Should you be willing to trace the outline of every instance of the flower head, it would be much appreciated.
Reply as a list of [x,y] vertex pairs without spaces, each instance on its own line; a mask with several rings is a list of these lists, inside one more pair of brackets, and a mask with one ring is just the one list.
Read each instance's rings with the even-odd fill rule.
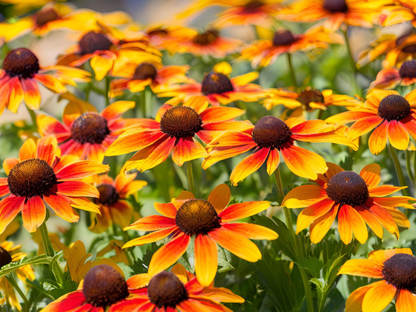
[[108,166],[92,161],[79,161],[75,156],[64,156],[60,158],[60,151],[57,147],[56,138],[49,136],[38,140],[37,145],[32,139],[28,139],[20,148],[19,159],[9,158],[4,161],[3,166],[8,178],[0,178],[0,196],[6,196],[0,203],[0,233],[4,231],[6,227],[16,216],[20,211],[22,214],[24,227],[30,232],[34,232],[44,221],[46,216],[45,202],[54,210],[57,215],[69,222],[77,222],[80,217],[73,212],[73,207],[80,209],[99,212],[98,207],[89,201],[87,197],[98,197],[99,193],[96,188],[80,180],[89,176],[108,171]]
[[398,226],[409,227],[410,223],[404,214],[399,211],[396,207],[414,208],[408,203],[415,198],[402,196],[386,198],[385,197],[406,187],[396,187],[389,185],[378,186],[381,180],[380,175],[380,166],[376,164],[366,165],[359,174],[352,171],[344,171],[341,167],[328,162],[328,172],[319,175],[315,182],[319,185],[305,185],[297,187],[289,192],[283,200],[282,205],[288,208],[304,208],[297,218],[297,233],[310,226],[310,238],[313,243],[319,243],[329,230],[334,220],[338,217],[338,229],[342,241],[346,244],[351,243],[353,232],[356,239],[363,244],[368,240],[367,224],[378,237],[383,238],[383,226],[388,231],[398,237],[399,233]]
[[412,253],[411,249],[407,248],[400,249],[380,250],[371,252],[368,256],[368,259],[358,259],[348,260],[341,268],[338,274],[344,274],[365,277],[373,279],[382,279],[369,285],[358,288],[349,296],[346,302],[346,311],[381,312],[388,306],[393,299],[395,299],[395,307],[398,312],[412,311],[416,305],[416,296],[414,293],[416,286],[416,258]]
[[409,86],[416,83],[416,60],[410,60],[402,63],[399,68],[392,67],[383,69],[376,75],[376,80],[371,83],[369,90],[374,88],[379,89],[394,89],[397,85],[405,86]]
[[152,276],[174,264],[185,252],[190,242],[191,237],[195,237],[195,269],[199,283],[205,286],[210,285],[216,275],[218,263],[217,254],[217,244],[239,257],[250,262],[255,262],[262,258],[258,247],[248,239],[264,239],[271,240],[279,237],[276,233],[264,227],[248,223],[230,223],[230,222],[248,217],[263,211],[269,207],[269,202],[265,201],[240,203],[228,206],[231,193],[228,186],[221,184],[213,190],[207,199],[196,199],[191,192],[183,192],[169,204],[155,204],[156,209],[162,216],[156,215],[142,218],[125,229],[132,229],[142,231],[154,231],[144,236],[134,239],[126,244],[124,248],[142,245],[169,237],[170,241],[155,253],[150,263],[148,273]]

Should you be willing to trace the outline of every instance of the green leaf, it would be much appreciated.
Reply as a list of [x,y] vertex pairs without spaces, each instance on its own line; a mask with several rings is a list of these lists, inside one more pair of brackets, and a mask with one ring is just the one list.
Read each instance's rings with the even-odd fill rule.
[[235,269],[233,265],[231,265],[232,257],[231,258],[231,253],[228,251],[223,249],[222,247],[218,246],[218,264],[221,268],[217,269],[219,273],[223,273]]
[[305,268],[306,269],[310,272],[312,276],[316,278],[320,278],[322,274],[321,273],[322,268],[323,270],[324,264],[320,259],[314,257],[310,257],[308,258],[302,258],[295,262],[298,265]]
[[271,193],[268,193],[264,199],[266,201],[270,201],[272,206],[276,206],[280,204],[279,196],[276,185],[274,185],[273,184]]
[[0,277],[2,277],[13,272],[13,271],[27,265],[37,265],[46,264],[46,265],[50,264],[53,259],[53,258],[45,254],[43,255],[36,256],[33,258],[29,258],[31,259],[24,258],[16,262],[13,262],[7,265],[2,267],[0,271]]

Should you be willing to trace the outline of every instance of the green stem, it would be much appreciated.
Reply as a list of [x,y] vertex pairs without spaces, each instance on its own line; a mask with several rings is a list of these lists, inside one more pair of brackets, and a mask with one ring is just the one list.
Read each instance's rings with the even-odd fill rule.
[[[391,145],[392,144],[388,144],[389,151],[395,167],[396,173],[401,187],[406,186],[408,186],[407,185],[401,166],[395,150]],[[410,196],[408,188],[404,189],[402,191],[405,196]]]
[[405,154],[406,158],[406,168],[409,176],[412,182],[414,182],[414,175],[412,171],[411,164],[411,152],[407,150],[406,150]]
[[[55,254],[55,252],[50,241],[48,232],[46,224],[44,221],[40,227],[40,229],[43,243],[45,251],[45,252],[48,256],[53,257]],[[52,266],[52,270],[54,274],[56,279],[59,283],[63,284],[63,275],[62,271],[57,262],[54,262]]]
[[33,128],[37,129],[36,130],[38,129],[37,122],[37,118],[35,113],[32,109],[28,108],[29,113],[31,118]]
[[292,62],[292,57],[290,53],[287,53],[287,58],[290,71],[294,86],[296,87],[294,88],[298,88],[297,80],[296,77]]
[[414,164],[413,162],[414,168],[414,179],[413,181],[416,189],[416,152],[414,152]]
[[189,191],[193,194],[195,195],[194,190],[193,170],[193,169],[191,160],[190,162],[189,160],[187,163],[187,173],[188,183]]
[[[298,257],[302,257],[304,253],[300,245],[297,237],[294,230],[290,213],[289,208],[283,207],[284,212],[287,225],[291,235],[294,242],[295,252]],[[304,268],[298,265],[300,271],[305,291],[305,295],[309,312],[314,312],[314,308],[311,287]],[[279,168],[277,168],[274,173],[277,185],[279,201],[281,202],[285,196],[284,192],[281,177]]]
[[347,30],[343,32],[345,40],[348,53],[351,65],[351,67],[353,71],[353,81],[355,92],[355,93],[360,95],[361,96],[362,96],[362,92],[361,91],[358,87],[357,81],[356,80],[356,76],[358,72],[354,58],[352,54],[352,52],[348,37],[348,29],[350,28],[347,28]]
[[22,291],[17,283],[13,277],[10,274],[5,276],[8,281],[13,287],[17,292],[23,300],[25,304],[24,310],[22,311],[29,311],[29,303],[27,298],[23,291]]
[[87,85],[85,91],[85,101],[87,102],[89,101],[89,97],[91,89],[91,82],[87,83]]
[[147,91],[146,89],[142,91],[142,101],[141,106],[142,104],[142,110],[143,118],[146,118],[147,110]]
[[108,76],[106,76],[105,81],[105,94],[106,106],[109,106],[110,104],[110,98],[109,94],[110,88],[110,77]]

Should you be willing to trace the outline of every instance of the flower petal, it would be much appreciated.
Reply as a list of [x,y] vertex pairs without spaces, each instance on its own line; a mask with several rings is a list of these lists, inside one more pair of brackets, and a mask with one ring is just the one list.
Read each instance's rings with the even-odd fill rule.
[[383,238],[384,231],[382,226],[375,216],[366,208],[359,206],[353,208],[359,213],[361,217],[364,221],[379,238]]
[[8,101],[7,107],[11,112],[16,113],[17,113],[19,107],[23,99],[24,95],[22,87],[20,81],[18,77],[14,77],[8,83],[10,88],[9,93],[10,91],[9,103]]
[[102,117],[103,117],[107,120],[114,119],[119,117],[125,112],[135,107],[135,102],[133,101],[118,101],[113,103],[108,106],[100,113]]
[[178,143],[176,145],[173,150],[172,159],[178,166],[182,166],[184,162],[185,162],[200,158],[204,158],[208,155],[205,149],[200,143],[196,142],[191,138],[180,138]]
[[129,226],[124,228],[124,230],[128,230],[149,231],[154,231],[164,229],[168,229],[173,227],[177,225],[176,224],[175,219],[163,216],[155,215],[151,216],[143,217]]
[[387,131],[390,144],[395,148],[401,150],[405,150],[408,148],[409,142],[409,134],[403,125],[395,120],[393,120],[389,122]]
[[35,109],[39,109],[41,99],[40,92],[37,85],[35,80],[30,78],[28,79],[21,79],[21,83],[24,94],[24,99],[26,104],[29,108],[33,110]]
[[376,128],[370,136],[369,141],[369,147],[372,154],[376,155],[383,151],[386,145],[387,141],[388,134],[387,133],[388,121],[386,120],[377,128]]
[[223,107],[210,107],[205,110],[199,114],[204,124],[205,123],[209,123],[229,120],[233,119],[242,115],[246,112],[242,110],[237,108],[231,107],[227,107],[221,106]]
[[46,210],[45,205],[43,201],[40,197],[36,196],[29,199],[23,206],[22,212],[23,224],[26,229],[31,233],[35,232],[42,224],[44,222],[46,215]]
[[267,173],[270,175],[274,173],[280,162],[280,157],[279,153],[276,149],[272,149],[274,150],[271,150],[267,161]]
[[248,223],[223,223],[221,227],[227,230],[232,231],[245,237],[249,239],[261,240],[265,239],[266,240],[273,240],[278,238],[278,234],[272,230],[268,228],[256,224]]
[[90,184],[80,181],[64,181],[64,182],[57,184],[57,193],[63,195],[73,197],[92,197],[99,198],[100,194],[96,188]]
[[299,215],[297,221],[297,227],[296,234],[302,231],[308,227],[317,219],[323,216],[329,212],[334,207],[335,203],[334,201],[328,198],[324,198],[324,199],[311,205],[303,210]]
[[259,169],[264,162],[265,162],[270,150],[269,148],[262,148],[251,155],[242,160],[234,169],[231,174],[230,180],[235,187],[240,181],[244,179],[251,174]]
[[367,165],[361,170],[360,175],[364,180],[369,188],[375,187],[380,183],[381,179],[380,174],[381,176],[381,172],[380,167],[378,164],[371,164]]
[[103,56],[99,55],[95,55],[91,58],[90,63],[91,66],[94,71],[95,75],[95,80],[100,81],[104,78],[111,69],[113,65],[114,62],[111,56],[112,55],[107,55],[103,54]]
[[20,161],[23,161],[29,159],[36,158],[36,144],[33,139],[30,138],[26,140],[21,147],[19,153],[19,157]]
[[351,293],[346,302],[346,311],[351,312],[362,312],[362,302],[367,291],[372,288],[372,284],[367,286],[361,287],[357,289],[353,292]]
[[23,197],[17,197],[13,195],[10,195],[0,201],[0,234],[3,233],[7,226],[11,223],[18,213],[22,210],[24,203],[25,198]]
[[155,242],[167,237],[168,236],[176,230],[177,230],[177,227],[171,227],[166,229],[154,232],[151,233],[138,238],[136,238],[126,243],[123,247],[123,248],[127,248],[135,246],[140,246],[146,244]]
[[289,191],[289,192],[285,197],[281,205],[288,208],[302,208],[316,203],[328,197],[327,196],[325,189],[319,186],[315,185],[301,185]]
[[383,280],[378,282],[373,283],[371,289],[369,289],[365,295],[363,300],[362,307],[363,312],[382,312],[394,298],[396,294],[397,290],[395,287],[387,283],[387,282]]
[[56,177],[60,180],[80,179],[85,178],[91,176],[95,174],[104,173],[109,170],[109,166],[98,163],[99,162],[84,160],[86,161],[78,161],[67,165],[62,168],[56,172]]
[[335,207],[326,214],[317,219],[311,224],[310,229],[310,237],[311,241],[315,244],[319,243],[325,236],[329,230],[337,215],[339,207],[337,204]]
[[19,159],[13,158],[6,158],[3,162],[3,167],[5,171],[5,172],[8,176],[12,168],[18,164],[20,162]]
[[254,201],[252,202],[247,202],[230,205],[217,215],[221,218],[223,222],[231,221],[236,220],[242,219],[250,216],[255,215],[265,210],[270,206],[270,202],[266,201]]
[[171,203],[166,204],[162,203],[154,203],[154,204],[156,211],[165,216],[173,219],[176,217],[177,211],[176,207]]
[[383,278],[383,272],[382,274],[383,267],[373,261],[366,259],[353,259],[347,261],[339,270],[338,274],[345,274],[349,275],[365,277],[377,279]]
[[369,196],[372,197],[386,196],[392,194],[408,187],[397,187],[389,185],[384,185],[382,186],[375,187],[373,188],[369,188]]
[[76,222],[79,220],[79,216],[75,214],[73,209],[68,198],[65,197],[60,195],[55,195],[51,193],[49,194],[45,194],[44,197],[45,202],[55,211],[57,215],[61,217],[63,219],[69,222]]
[[38,140],[37,144],[37,148],[36,155],[37,153],[37,158],[39,158],[46,161],[51,167],[53,163],[54,163],[57,149],[58,149],[57,142],[56,138],[52,136],[47,136]]
[[355,122],[350,128],[349,135],[351,139],[355,139],[369,132],[375,128],[383,122],[383,119],[376,115],[377,116],[373,116],[360,119]]
[[405,312],[412,311],[416,306],[416,295],[407,290],[403,289],[400,289],[398,295],[396,299],[396,306],[397,312]]
[[136,151],[140,150],[148,146],[153,144],[163,137],[167,137],[168,136],[159,130],[142,130],[132,129],[125,132],[117,138],[117,140],[113,142],[111,146],[106,150],[105,155],[108,156],[112,156],[126,154]]
[[218,266],[217,245],[208,235],[202,235],[200,234],[196,236],[194,245],[195,261],[195,271],[198,281],[201,285],[206,287],[210,286],[216,275]]

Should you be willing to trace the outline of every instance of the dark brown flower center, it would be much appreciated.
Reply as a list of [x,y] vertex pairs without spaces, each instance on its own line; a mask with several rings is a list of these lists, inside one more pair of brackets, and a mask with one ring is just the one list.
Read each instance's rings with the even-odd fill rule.
[[129,296],[128,287],[126,282],[122,275],[110,266],[102,264],[103,265],[98,265],[91,268],[86,275],[84,281],[83,290],[82,290],[86,300],[86,302],[96,307],[106,307],[116,303],[124,299]]
[[319,103],[324,103],[324,98],[320,90],[308,87],[301,91],[301,92],[298,97],[297,100],[303,104],[307,110],[312,110],[312,109],[309,104],[312,102]]
[[207,30],[206,32],[199,34],[198,34],[193,38],[193,42],[197,44],[204,45],[208,45],[216,41],[219,36],[219,32],[216,30]]
[[163,271],[151,278],[147,289],[149,300],[154,304],[160,309],[163,307],[166,308],[170,307],[174,308],[183,301],[188,300],[188,294],[183,284],[176,275],[170,272]]
[[232,91],[234,90],[233,86],[229,78],[225,75],[221,73],[211,72],[207,74],[206,74],[202,82],[202,86],[201,90],[204,95],[217,94],[219,94]]
[[409,45],[403,48],[402,51],[406,53],[416,53],[416,44],[411,44],[413,45]]
[[210,202],[200,199],[191,199],[193,200],[186,201],[179,209],[176,216],[176,223],[180,230],[185,233],[189,235],[200,234],[206,234],[216,228],[220,228],[221,219],[218,215],[215,209]]
[[57,179],[53,170],[46,161],[37,158],[25,160],[19,163],[12,168],[8,176],[8,185],[11,193],[16,196],[30,198],[37,196],[41,196],[56,184],[57,184]]
[[136,68],[133,76],[133,80],[145,80],[150,78],[151,80],[155,79],[157,72],[156,68],[151,64],[149,63],[142,63]]
[[17,48],[9,52],[4,60],[3,65],[3,69],[8,72],[9,76],[17,76],[23,78],[30,78],[40,70],[38,58],[29,50],[25,48]]
[[88,143],[95,144],[101,144],[104,140],[110,133],[110,130],[108,129],[107,122],[102,116],[97,113],[93,112],[88,112],[83,114],[75,120],[71,126],[71,135],[72,139],[82,144]]
[[12,262],[12,258],[8,251],[6,250],[2,247],[0,247],[0,269],[4,266]]
[[39,11],[36,18],[36,24],[39,26],[43,26],[49,22],[53,21],[57,19],[58,19],[58,15],[56,11],[52,8],[50,8],[50,9]]
[[293,43],[297,40],[291,31],[287,30],[280,30],[276,32],[273,39],[273,45],[276,46],[282,46],[289,45]]
[[323,6],[323,8],[333,13],[341,12],[344,13],[348,11],[348,7],[345,0],[325,0]]
[[113,185],[109,184],[101,184],[97,186],[97,190],[99,191],[100,195],[101,196],[97,199],[97,203],[98,203],[109,206],[117,202],[119,198],[119,195],[116,189]]
[[276,149],[280,150],[283,146],[291,140],[292,133],[289,127],[280,119],[273,116],[264,116],[257,122],[253,130],[252,134],[252,138],[255,143],[261,148],[267,148]]
[[258,9],[264,5],[261,1],[259,1],[253,0],[255,1],[251,1],[244,6],[244,11],[247,13],[253,13],[257,11]]
[[399,70],[399,74],[401,78],[416,78],[416,60],[411,60],[403,63],[402,64]]
[[400,120],[408,116],[411,112],[411,108],[409,102],[403,97],[399,95],[393,94],[389,95],[381,100],[378,109],[378,115],[382,118],[388,121],[395,120]]
[[109,50],[112,44],[112,43],[108,38],[107,36],[101,33],[90,31],[82,37],[80,41],[79,40],[79,45],[81,49],[81,53],[84,54],[90,54],[95,52],[96,51]]
[[344,171],[336,174],[329,180],[326,191],[329,198],[333,200],[333,201],[342,205],[346,204],[352,206],[352,207],[359,206],[365,203],[369,196],[368,188],[364,180],[361,176],[354,172],[350,171]]
[[416,292],[416,257],[408,254],[396,254],[384,262],[383,267],[382,273],[385,281],[399,289],[405,289],[410,291],[414,293]]
[[184,106],[175,106],[165,112],[161,120],[160,125],[161,130],[166,134],[172,137],[181,138],[193,137],[196,133],[202,129],[202,120],[198,113],[194,109],[190,107]]

